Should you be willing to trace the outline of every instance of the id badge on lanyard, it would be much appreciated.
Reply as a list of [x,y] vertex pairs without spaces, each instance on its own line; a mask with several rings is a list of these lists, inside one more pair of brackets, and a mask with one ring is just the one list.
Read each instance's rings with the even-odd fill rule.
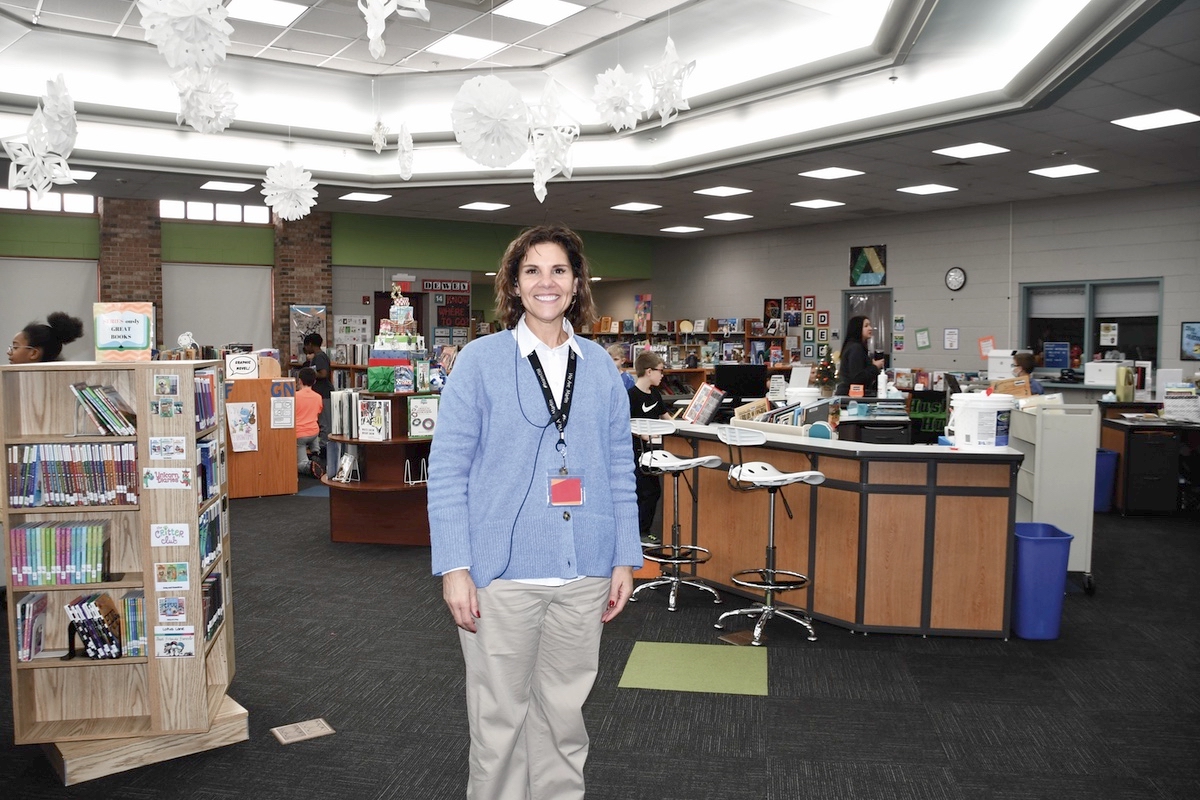
[[561,467],[547,473],[547,502],[549,507],[572,506],[582,506],[585,501],[584,474],[582,470],[568,468],[565,434],[573,396],[577,359],[574,350],[569,350],[566,374],[561,405],[555,402],[546,374],[536,353],[530,353],[529,360],[539,381],[550,416],[550,423],[554,424],[559,434],[559,439],[555,446],[562,459]]

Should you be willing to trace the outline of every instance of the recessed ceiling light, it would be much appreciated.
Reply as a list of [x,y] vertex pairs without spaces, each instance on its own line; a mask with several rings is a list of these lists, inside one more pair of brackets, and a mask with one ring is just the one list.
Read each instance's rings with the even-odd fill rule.
[[590,281],[593,282],[598,282],[602,280],[603,279],[599,276],[590,276]]
[[674,226],[660,229],[660,232],[677,233],[691,233],[703,231],[705,228],[689,226]]
[[932,151],[933,153],[955,158],[971,158],[1001,153],[1011,152],[1006,148],[979,142],[970,144],[957,146]]
[[846,205],[842,202],[822,199],[815,199],[811,200],[794,202],[790,205],[812,209],[820,209]]
[[495,211],[510,207],[508,204],[485,202],[479,201],[460,206],[459,209],[464,210],[487,211]]
[[78,169],[71,169],[69,172],[71,177],[77,181],[84,180],[91,180],[97,173],[93,171]]
[[304,6],[279,0],[230,0],[227,6],[228,16],[238,19],[276,26],[285,27],[289,25],[308,9]]
[[829,180],[855,176],[865,174],[861,171],[837,167],[830,167],[807,172],[799,173],[800,176],[805,177]]
[[246,183],[220,181],[215,180],[206,182],[199,188],[203,190],[235,192],[244,192],[250,189],[254,188],[254,184]]
[[496,276],[497,273],[493,271],[489,272],[485,272],[485,276],[489,276],[492,277]]
[[733,212],[722,212],[722,213],[711,215],[706,215],[704,218],[721,221],[734,221],[752,218],[752,215]]
[[957,191],[957,188],[936,184],[925,184],[900,188],[896,191],[920,195],[924,195]]
[[1077,164],[1068,164],[1061,166],[1030,170],[1029,173],[1050,178],[1058,178],[1089,174],[1099,172],[1096,169]]
[[583,6],[561,0],[511,0],[493,11],[495,15],[507,17],[546,26],[550,26],[579,12],[585,10]]
[[753,190],[724,186],[717,186],[705,189],[695,190],[694,193],[704,195],[720,197],[726,197],[749,193]]
[[458,34],[449,34],[425,48],[427,52],[470,60],[482,59],[506,47],[506,43]]
[[620,205],[612,206],[611,209],[620,211],[639,212],[662,208],[662,206],[656,204],[636,202],[629,202]]
[[352,192],[338,197],[342,200],[361,202],[379,202],[390,198],[392,196],[387,194],[360,192]]
[[1171,110],[1113,120],[1111,123],[1136,130],[1146,130],[1200,121],[1200,117],[1195,114],[1178,109]]

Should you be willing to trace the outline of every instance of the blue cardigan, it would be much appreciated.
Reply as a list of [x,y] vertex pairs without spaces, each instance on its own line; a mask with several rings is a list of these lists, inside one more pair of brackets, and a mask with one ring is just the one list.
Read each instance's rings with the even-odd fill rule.
[[549,416],[542,391],[527,358],[520,357],[514,333],[507,330],[472,341],[460,352],[443,389],[429,461],[428,502],[433,574],[468,565],[477,588],[497,579],[572,578],[578,576],[609,577],[616,566],[642,566],[630,434],[629,400],[610,357],[600,345],[581,338],[574,395],[565,437],[569,468],[584,471],[584,506],[551,508],[547,500],[547,476],[561,466],[556,427],[547,425]]

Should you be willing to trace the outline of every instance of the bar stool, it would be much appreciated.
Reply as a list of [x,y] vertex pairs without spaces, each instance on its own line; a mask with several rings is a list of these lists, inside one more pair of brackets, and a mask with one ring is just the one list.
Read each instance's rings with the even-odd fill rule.
[[715,605],[723,602],[715,589],[698,581],[681,576],[681,568],[687,565],[694,567],[709,560],[711,552],[703,547],[680,544],[679,500],[680,494],[680,479],[682,475],[694,499],[696,490],[682,473],[698,467],[719,468],[722,462],[719,456],[683,458],[665,450],[648,448],[642,437],[670,435],[676,431],[676,425],[669,420],[631,419],[631,428],[638,448],[637,467],[643,474],[660,475],[670,472],[673,482],[674,512],[670,540],[662,546],[643,548],[643,557],[661,565],[662,577],[638,586],[631,595],[630,602],[636,602],[641,591],[669,585],[668,611],[675,612],[679,586],[686,585],[712,593]]
[[776,568],[775,526],[775,496],[779,494],[789,518],[794,516],[782,492],[782,487],[797,483],[816,485],[823,483],[826,477],[819,471],[784,473],[767,463],[759,461],[745,462],[742,456],[742,447],[765,445],[766,435],[759,430],[729,426],[717,426],[717,433],[720,440],[729,446],[731,466],[727,478],[729,485],[737,491],[752,491],[765,488],[770,496],[765,567],[737,572],[731,578],[735,585],[764,592],[764,601],[752,607],[732,610],[721,615],[713,627],[723,629],[726,618],[738,616],[758,617],[753,630],[752,645],[760,646],[766,623],[776,616],[795,622],[808,630],[808,641],[816,641],[816,636],[810,618],[798,611],[778,609],[773,602],[776,593],[806,588],[810,578],[800,573]]

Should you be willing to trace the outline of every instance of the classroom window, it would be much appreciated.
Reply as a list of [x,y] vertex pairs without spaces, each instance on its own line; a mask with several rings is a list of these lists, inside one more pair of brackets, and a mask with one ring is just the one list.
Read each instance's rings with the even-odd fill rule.
[[1080,362],[1090,360],[1097,354],[1103,357],[1120,353],[1124,358],[1157,362],[1161,305],[1161,280],[1143,280],[1139,281],[1102,281],[1055,284],[1027,284],[1022,286],[1022,316],[1023,346],[1036,355],[1042,353],[1045,342],[1067,342],[1080,351]]
[[78,194],[64,194],[56,192],[48,192],[40,199],[27,190],[14,190],[0,189],[0,208],[7,209],[76,213],[90,214],[95,213],[95,199],[92,195]]
[[164,219],[183,219],[197,221],[215,221],[254,224],[271,224],[270,209],[264,205],[244,205],[190,201],[160,200],[160,217]]

